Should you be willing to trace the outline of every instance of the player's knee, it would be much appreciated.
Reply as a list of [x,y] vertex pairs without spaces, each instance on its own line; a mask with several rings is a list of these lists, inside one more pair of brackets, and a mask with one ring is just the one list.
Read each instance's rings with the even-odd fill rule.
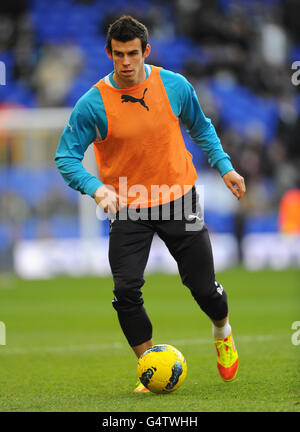
[[144,303],[141,290],[141,285],[136,286],[132,286],[129,288],[125,286],[115,286],[113,291],[114,295],[114,298],[112,303],[114,308],[119,312],[133,313],[142,307]]
[[218,321],[223,320],[228,314],[228,305],[226,300],[223,296],[223,298],[213,299],[205,299],[200,306],[203,311],[213,320]]
[[222,285],[215,281],[213,287],[209,290],[207,294],[203,295],[197,295],[193,294],[196,300],[200,307],[211,319],[216,320],[221,320],[225,318],[228,314],[228,305],[227,296],[226,292],[222,286]]

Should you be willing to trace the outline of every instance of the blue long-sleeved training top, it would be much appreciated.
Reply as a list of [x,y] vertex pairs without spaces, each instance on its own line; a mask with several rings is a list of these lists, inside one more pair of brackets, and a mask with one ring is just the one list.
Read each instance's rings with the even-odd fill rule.
[[[107,132],[107,120],[104,105],[99,91],[96,87],[92,87],[77,102],[63,131],[56,153],[55,160],[57,167],[67,184],[74,189],[92,197],[97,188],[102,185],[101,181],[87,171],[82,164],[84,154],[90,144],[98,137],[105,139]],[[175,115],[179,117],[193,140],[207,155],[210,166],[217,169],[221,176],[233,169],[229,155],[223,149],[214,127],[209,119],[204,115],[193,86],[181,75],[161,68],[160,75],[172,109]],[[113,79],[113,71],[103,79],[109,84],[118,89]],[[145,65],[146,77],[151,73],[151,65]]]

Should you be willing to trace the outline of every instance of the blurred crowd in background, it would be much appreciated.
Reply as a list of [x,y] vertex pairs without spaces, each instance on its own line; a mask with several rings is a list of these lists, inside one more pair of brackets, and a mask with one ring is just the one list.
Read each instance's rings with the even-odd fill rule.
[[[141,20],[149,29],[152,52],[147,62],[181,73],[193,84],[204,112],[213,122],[225,151],[229,153],[234,167],[246,179],[247,193],[239,206],[234,209],[224,201],[221,208],[207,208],[206,222],[212,232],[233,232],[240,240],[246,232],[300,232],[300,146],[298,142],[300,134],[300,85],[292,84],[293,63],[300,60],[300,2],[296,0],[138,0],[134,1],[120,0],[9,0],[0,4],[0,60],[6,64],[6,86],[0,86],[0,109],[14,106],[31,108],[72,107],[81,95],[103,76],[111,71],[112,65],[104,51],[106,32],[109,24],[123,14],[130,14]],[[43,218],[60,206],[60,195],[55,191],[48,203],[38,200],[34,205],[25,199],[21,206],[28,221],[30,211]],[[5,170],[10,169],[17,175],[18,165],[9,154],[7,141],[2,140],[0,146],[0,172],[5,177]],[[17,196],[10,195],[9,200],[3,198],[5,192],[1,187],[0,227],[10,218],[10,209],[16,206]],[[195,164],[200,173],[208,168],[206,158],[184,132],[188,148],[192,152]],[[57,175],[49,158],[49,176]],[[5,228],[0,229],[0,243],[5,237]],[[291,222],[286,222],[286,213],[293,214]],[[76,199],[73,194],[68,206]],[[69,214],[76,212],[73,207]]]

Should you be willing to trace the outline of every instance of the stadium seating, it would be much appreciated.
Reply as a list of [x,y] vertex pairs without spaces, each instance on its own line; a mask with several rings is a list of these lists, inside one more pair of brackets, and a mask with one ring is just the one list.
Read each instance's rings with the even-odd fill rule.
[[229,82],[226,80],[210,80],[210,89],[218,102],[220,107],[220,114],[225,126],[234,128],[242,137],[246,134],[252,126],[260,129],[267,144],[275,136],[278,119],[278,106],[276,102],[264,100],[253,93],[249,90],[235,83]]

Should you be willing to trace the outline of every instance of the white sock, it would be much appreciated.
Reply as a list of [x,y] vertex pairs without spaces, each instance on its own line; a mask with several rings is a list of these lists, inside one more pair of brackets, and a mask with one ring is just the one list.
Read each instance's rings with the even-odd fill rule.
[[213,334],[214,338],[223,338],[227,337],[230,333],[231,331],[231,327],[229,323],[229,320],[227,320],[226,325],[225,323],[224,327],[216,327],[213,323]]

